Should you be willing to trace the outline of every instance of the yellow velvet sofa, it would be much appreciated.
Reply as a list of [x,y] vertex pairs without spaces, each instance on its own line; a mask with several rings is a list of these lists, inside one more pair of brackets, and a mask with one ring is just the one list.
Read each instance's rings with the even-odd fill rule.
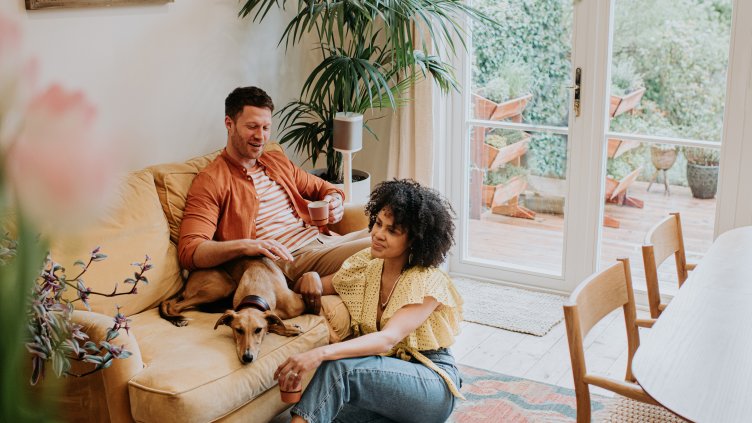
[[[113,342],[133,352],[130,358],[115,361],[111,368],[80,378],[67,378],[61,402],[63,413],[68,421],[125,422],[266,422],[289,406],[281,402],[277,384],[272,375],[277,366],[291,354],[328,343],[328,329],[323,316],[305,315],[290,320],[303,328],[304,333],[296,337],[284,337],[269,333],[264,340],[259,359],[248,365],[241,364],[237,357],[231,332],[225,325],[213,330],[219,314],[190,311],[186,313],[190,321],[188,326],[179,328],[160,318],[157,309],[158,304],[180,290],[184,283],[177,259],[176,243],[187,191],[196,173],[217,156],[216,152],[182,163],[158,165],[129,174],[122,184],[117,205],[79,236],[53,241],[51,250],[55,260],[71,270],[76,259],[87,259],[90,251],[98,245],[109,258],[94,264],[84,277],[87,286],[98,292],[111,292],[117,281],[122,291],[130,288],[121,283],[137,269],[130,264],[142,261],[147,253],[155,267],[146,273],[148,284],[139,286],[137,294],[108,298],[93,296],[91,302],[92,311],[77,310],[73,316],[95,343],[104,338],[113,321],[116,305],[132,320],[130,334],[123,333]],[[349,317],[345,306],[337,296],[328,296],[322,300],[324,313],[342,337],[349,329]],[[345,218],[334,230],[342,234],[365,227],[367,223],[362,207],[347,207]],[[281,149],[276,143],[267,148]]]

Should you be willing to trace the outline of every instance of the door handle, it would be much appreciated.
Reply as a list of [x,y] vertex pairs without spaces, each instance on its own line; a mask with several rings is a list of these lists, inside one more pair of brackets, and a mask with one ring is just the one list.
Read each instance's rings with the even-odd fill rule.
[[581,100],[580,96],[581,82],[581,68],[577,67],[575,71],[575,75],[574,96],[574,101],[573,108],[574,106],[575,117],[580,117],[581,111]]

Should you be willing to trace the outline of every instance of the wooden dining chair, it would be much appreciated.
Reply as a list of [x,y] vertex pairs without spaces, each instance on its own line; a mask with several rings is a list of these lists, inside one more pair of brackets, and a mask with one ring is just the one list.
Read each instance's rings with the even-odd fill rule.
[[650,314],[653,319],[657,319],[668,304],[661,302],[658,274],[657,269],[672,255],[675,259],[678,282],[680,288],[688,276],[688,271],[695,268],[695,264],[687,264],[681,224],[680,213],[675,212],[666,217],[651,228],[647,233],[642,248],[642,252]]
[[[636,382],[631,370],[633,356],[639,345],[639,333],[637,323],[635,304],[628,258],[620,258],[618,262],[590,277],[578,285],[564,306],[564,314],[576,395],[577,411],[577,423],[591,422],[591,409],[589,385],[594,385],[611,391],[628,398],[649,404],[658,405]],[[594,325],[617,308],[623,308],[628,344],[628,356],[626,373],[624,381],[594,374],[587,371],[583,341]]]

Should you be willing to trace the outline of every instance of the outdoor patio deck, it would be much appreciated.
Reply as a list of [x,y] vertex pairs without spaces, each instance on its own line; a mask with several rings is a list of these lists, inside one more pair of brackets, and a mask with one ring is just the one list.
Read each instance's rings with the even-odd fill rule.
[[[632,273],[635,287],[644,289],[644,272],[642,263],[641,246],[647,230],[670,212],[677,211],[681,213],[683,232],[688,262],[697,262],[712,244],[716,200],[702,200],[693,198],[688,187],[671,186],[671,196],[664,195],[662,185],[654,184],[650,192],[646,192],[647,182],[635,182],[630,189],[630,195],[645,201],[643,209],[611,204],[606,205],[605,213],[621,222],[620,229],[603,227],[603,239],[601,247],[601,265],[609,264],[618,257],[629,257],[632,265]],[[480,220],[469,220],[469,251],[471,257],[502,261],[557,272],[561,265],[564,216],[538,213],[535,220],[530,220],[497,215],[487,212],[482,215]],[[669,259],[659,270],[659,277],[662,282],[662,292],[670,293],[677,287],[674,261]]]

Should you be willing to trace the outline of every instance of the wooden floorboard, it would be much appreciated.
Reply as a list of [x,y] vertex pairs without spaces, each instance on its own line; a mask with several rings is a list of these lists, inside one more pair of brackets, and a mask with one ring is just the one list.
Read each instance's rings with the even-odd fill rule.
[[[541,337],[513,332],[469,322],[463,322],[462,331],[452,349],[458,362],[462,364],[494,371],[512,376],[529,379],[569,388],[573,387],[570,358],[564,323],[559,323],[547,334]],[[597,373],[619,379],[623,379],[626,371],[627,351],[626,335],[623,317],[623,312],[619,309],[608,315],[600,322],[593,327],[584,341],[586,360],[589,372]],[[593,387],[591,392],[612,397],[609,391]],[[638,317],[648,317],[648,311],[638,310]]]

